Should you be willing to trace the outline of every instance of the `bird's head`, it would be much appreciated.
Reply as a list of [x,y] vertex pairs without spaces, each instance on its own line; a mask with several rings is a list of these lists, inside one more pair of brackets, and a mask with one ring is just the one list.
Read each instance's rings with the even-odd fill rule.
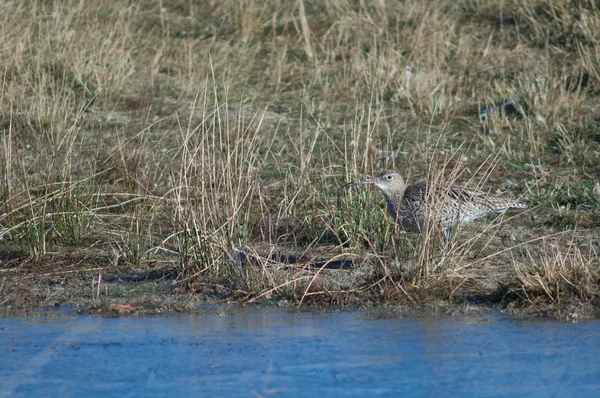
[[362,184],[373,184],[377,186],[385,195],[389,197],[393,197],[397,191],[398,192],[403,191],[405,184],[404,180],[401,175],[396,172],[392,171],[385,171],[381,173],[376,177],[364,179],[359,181],[353,182],[342,187],[339,189],[343,189],[347,187],[354,186]]
[[392,196],[394,193],[399,191],[403,189],[405,185],[404,180],[401,175],[396,172],[392,171],[384,171],[374,178],[362,180],[360,183],[367,184],[373,184],[377,186],[384,194]]

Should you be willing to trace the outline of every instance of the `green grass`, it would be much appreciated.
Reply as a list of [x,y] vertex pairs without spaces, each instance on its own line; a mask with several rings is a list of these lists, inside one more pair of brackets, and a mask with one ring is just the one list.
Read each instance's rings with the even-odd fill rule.
[[[5,2],[0,13],[0,40],[3,63],[0,91],[1,248],[17,247],[34,262],[51,266],[51,254],[59,247],[90,248],[119,256],[117,263],[137,266],[158,261],[178,265],[180,283],[191,287],[204,282],[217,283],[241,301],[278,297],[298,304],[321,298],[333,304],[361,300],[423,302],[423,291],[435,291],[447,300],[481,289],[487,277],[497,281],[497,290],[516,285],[527,294],[513,296],[518,307],[556,299],[536,275],[559,267],[565,280],[583,271],[598,276],[600,142],[599,123],[600,10],[593,2],[513,1],[404,1],[226,1],[212,2],[105,2],[55,1]],[[522,216],[499,218],[459,233],[446,264],[438,265],[439,239],[434,230],[422,237],[403,233],[390,223],[378,191],[363,188],[337,196],[335,190],[346,182],[393,168],[410,180],[438,178],[496,192],[508,189],[534,206]],[[353,259],[354,272],[313,270],[273,260],[279,252],[290,252],[304,263],[343,258]],[[579,278],[565,293],[595,307],[598,293],[597,278]],[[482,121],[481,111],[522,92],[516,115],[498,111]],[[556,240],[540,252],[538,236]],[[239,266],[236,249],[242,247],[248,260]],[[584,248],[563,243],[582,239],[591,242]]]

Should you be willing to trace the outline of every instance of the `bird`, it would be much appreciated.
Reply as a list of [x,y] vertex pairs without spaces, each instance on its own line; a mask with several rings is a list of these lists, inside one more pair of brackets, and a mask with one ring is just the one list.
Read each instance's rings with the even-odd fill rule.
[[473,221],[495,213],[503,213],[510,209],[523,209],[528,207],[525,203],[508,198],[490,195],[480,191],[469,190],[455,183],[447,184],[422,180],[407,185],[402,176],[394,171],[384,171],[376,177],[364,179],[347,184],[339,188],[338,192],[349,187],[365,184],[374,184],[382,193],[386,200],[388,212],[394,221],[406,230],[417,232],[422,234],[428,217],[441,226],[445,243],[450,243],[452,232],[459,224]]

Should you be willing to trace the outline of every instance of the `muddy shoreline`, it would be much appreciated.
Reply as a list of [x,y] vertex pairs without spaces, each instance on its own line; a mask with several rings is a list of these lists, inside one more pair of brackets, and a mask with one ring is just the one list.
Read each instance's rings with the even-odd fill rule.
[[[142,267],[102,267],[89,264],[69,265],[59,269],[32,263],[26,259],[15,259],[3,262],[4,267],[0,269],[0,316],[47,316],[56,317],[77,315],[118,316],[148,316],[185,313],[198,314],[213,306],[232,304],[246,306],[279,307],[311,311],[356,310],[376,309],[402,316],[467,316],[494,313],[506,314],[517,319],[555,319],[575,321],[600,317],[600,312],[594,305],[567,298],[560,302],[539,302],[535,306],[524,302],[510,285],[509,277],[499,278],[496,270],[488,270],[486,283],[464,283],[462,287],[455,287],[450,297],[440,286],[421,286],[411,289],[383,284],[376,288],[351,291],[331,291],[313,295],[300,304],[301,291],[294,295],[273,293],[255,298],[243,296],[231,286],[214,281],[188,283],[177,279],[177,267],[171,264],[151,263]],[[343,279],[361,270],[351,269],[320,269],[324,279]]]

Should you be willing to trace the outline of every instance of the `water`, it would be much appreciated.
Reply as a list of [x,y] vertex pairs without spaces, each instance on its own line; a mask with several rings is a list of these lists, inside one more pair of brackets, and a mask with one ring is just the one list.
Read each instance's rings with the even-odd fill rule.
[[554,322],[521,322],[495,317],[480,322],[476,319],[430,318],[379,318],[368,313],[302,313],[252,308],[232,315],[180,316],[157,318],[109,318],[83,317],[55,319],[0,318],[0,397],[60,396],[65,397],[117,397],[160,396],[247,397],[258,394],[284,397],[399,396],[422,397],[459,396],[600,397],[600,322],[596,321],[575,324]]

